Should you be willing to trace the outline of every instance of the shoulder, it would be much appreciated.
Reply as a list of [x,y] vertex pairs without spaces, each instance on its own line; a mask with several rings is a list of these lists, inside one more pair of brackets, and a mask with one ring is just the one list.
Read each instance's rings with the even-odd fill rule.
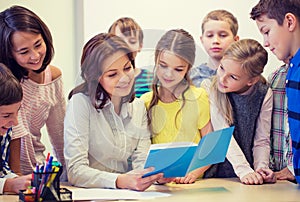
[[50,65],[50,68],[52,77],[52,81],[56,79],[62,75],[62,74],[61,70],[57,67],[52,65]]
[[152,100],[153,92],[152,91],[150,92],[145,93],[139,98],[145,102],[150,102],[151,98]]
[[75,108],[75,110],[78,106],[79,108],[77,109],[84,107],[82,106],[87,106],[90,101],[89,97],[85,95],[82,93],[77,93],[73,95],[69,101],[69,106],[71,106]]
[[208,99],[208,97],[207,93],[204,88],[192,86],[190,86],[189,90],[185,93],[186,99],[191,100],[197,100]]

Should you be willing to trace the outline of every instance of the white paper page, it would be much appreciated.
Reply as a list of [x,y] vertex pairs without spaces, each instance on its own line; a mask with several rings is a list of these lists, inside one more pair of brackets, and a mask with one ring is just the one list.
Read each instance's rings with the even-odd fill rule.
[[146,192],[148,191],[142,192],[128,190],[114,189],[106,189],[92,188],[90,189],[76,189],[72,190],[72,199],[75,200],[86,200],[107,199],[111,200],[132,199],[132,200],[139,199],[151,199],[159,197],[167,197],[171,195],[172,194],[157,192]]
[[171,148],[186,147],[192,146],[196,146],[198,145],[192,142],[170,142],[172,143],[167,143],[155,144],[151,144],[150,149],[150,150],[159,149]]

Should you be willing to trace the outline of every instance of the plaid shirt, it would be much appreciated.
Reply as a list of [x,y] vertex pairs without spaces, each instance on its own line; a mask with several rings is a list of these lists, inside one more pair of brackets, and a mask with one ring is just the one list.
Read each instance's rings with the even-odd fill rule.
[[288,165],[292,165],[292,148],[291,139],[289,131],[288,121],[287,106],[287,100],[285,91],[286,81],[286,77],[288,69],[288,65],[283,65],[273,73],[269,77],[270,88],[272,89],[273,93],[273,101],[272,122],[270,138],[271,139],[270,162],[270,168],[274,171],[280,171]]
[[12,132],[12,128],[10,128],[4,136],[0,136],[1,148],[0,168],[0,177],[2,178],[6,176],[7,174],[11,173],[11,171],[8,164],[9,155],[10,153],[9,144],[11,140]]

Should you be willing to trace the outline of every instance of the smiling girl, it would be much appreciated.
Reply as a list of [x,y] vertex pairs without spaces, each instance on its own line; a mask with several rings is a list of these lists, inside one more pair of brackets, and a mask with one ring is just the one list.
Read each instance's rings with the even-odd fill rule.
[[46,160],[44,155],[45,147],[41,140],[41,128],[46,125],[48,134],[58,161],[64,165],[63,148],[63,120],[65,113],[65,103],[61,72],[57,67],[50,65],[54,52],[51,34],[48,28],[42,20],[33,12],[21,6],[13,6],[0,13],[0,61],[9,67],[14,75],[21,83],[24,95],[22,102],[22,106],[19,113],[19,124],[13,128],[14,132],[13,139],[20,139],[21,143],[19,145],[21,152],[19,157],[19,152],[14,152],[15,158],[20,158],[20,165],[16,164],[11,166],[14,171],[20,170],[19,165],[23,174],[31,174],[37,163],[41,164]]
[[265,182],[276,182],[275,174],[269,168],[270,142],[270,131],[273,99],[272,98],[272,91],[268,86],[265,79],[261,75],[268,59],[266,50],[256,41],[251,39],[245,39],[233,43],[226,50],[222,59],[216,75],[211,82],[206,79],[202,85],[206,88],[210,95],[210,106],[212,123],[214,130],[233,125],[235,126],[234,135],[237,145],[230,145],[225,162],[214,165],[205,173],[204,177],[220,177],[222,178],[239,176],[242,183],[249,184],[261,184]]
[[[195,58],[195,43],[193,38],[187,31],[180,29],[175,30],[171,30],[164,34],[157,44],[155,54],[155,70],[154,83],[152,87],[153,91],[145,94],[141,97],[145,102],[148,111],[148,115],[152,132],[152,143],[187,142],[193,142],[198,143],[202,137],[212,130],[210,121],[208,96],[204,89],[192,86],[188,75],[190,70],[193,65]],[[194,170],[184,177],[174,179],[178,183],[193,183],[208,167],[208,166]]]

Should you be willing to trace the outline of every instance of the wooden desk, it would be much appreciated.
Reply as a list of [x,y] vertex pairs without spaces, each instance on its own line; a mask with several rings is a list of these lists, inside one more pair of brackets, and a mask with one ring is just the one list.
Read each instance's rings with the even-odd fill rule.
[[[240,183],[238,179],[203,179],[193,184],[178,184],[158,185],[154,185],[150,187],[147,191],[156,191],[168,193],[173,194],[169,197],[158,198],[151,201],[159,200],[163,202],[165,201],[170,202],[207,202],[205,201],[212,202],[218,201],[225,202],[250,202],[257,201],[278,202],[276,201],[285,202],[283,201],[293,202],[300,201],[300,185],[293,184],[287,181],[279,181],[275,184],[253,185],[244,185]],[[14,202],[18,201],[18,195],[0,195],[0,202]],[[72,187],[67,187],[71,190],[72,190]]]

